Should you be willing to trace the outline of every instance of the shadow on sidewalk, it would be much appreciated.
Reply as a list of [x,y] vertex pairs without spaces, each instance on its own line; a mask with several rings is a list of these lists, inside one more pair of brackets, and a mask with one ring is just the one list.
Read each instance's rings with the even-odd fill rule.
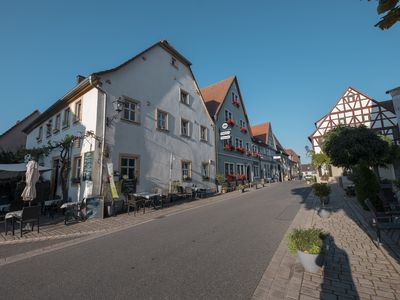
[[320,299],[331,299],[332,294],[342,297],[347,297],[359,299],[359,296],[356,287],[354,283],[349,260],[347,253],[336,245],[333,237],[330,234],[327,240],[328,249],[325,258],[323,276],[323,281],[321,285]]

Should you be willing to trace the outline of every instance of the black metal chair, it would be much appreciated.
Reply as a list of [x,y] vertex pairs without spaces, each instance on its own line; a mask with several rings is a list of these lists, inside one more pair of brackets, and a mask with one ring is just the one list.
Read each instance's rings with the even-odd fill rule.
[[31,223],[31,231],[33,231],[35,221],[37,224],[37,232],[39,233],[40,222],[39,222],[41,211],[41,205],[36,205],[38,206],[34,206],[24,207],[20,216],[16,214],[13,218],[12,229],[12,233],[14,236],[14,226],[15,222],[19,223],[20,229],[20,235],[22,238],[23,230],[23,225],[27,223]]
[[130,209],[132,206],[134,210],[134,214],[136,217],[136,212],[139,208],[139,206],[144,205],[143,201],[139,199],[138,199],[132,194],[126,194],[125,197],[125,203],[127,208],[127,212],[129,215],[130,211]]

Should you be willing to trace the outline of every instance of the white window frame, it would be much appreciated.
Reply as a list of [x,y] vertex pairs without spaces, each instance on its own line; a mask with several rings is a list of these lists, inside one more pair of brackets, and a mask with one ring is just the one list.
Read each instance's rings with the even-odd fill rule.
[[43,137],[43,125],[41,125],[38,130],[38,134],[36,139],[37,139],[38,142],[41,142]]
[[[181,135],[185,137],[190,137],[190,121],[186,119],[183,119],[182,117],[181,122]],[[188,126],[184,126],[185,123]]]
[[[160,109],[157,109],[156,112],[156,128],[159,130],[164,131],[168,131],[169,124],[168,123],[169,116],[168,112],[165,111]],[[164,127],[159,127],[159,116],[162,115],[163,117],[163,123]]]
[[[208,140],[208,128],[205,126],[200,125],[200,140],[204,142],[207,142]],[[203,133],[204,131],[204,135],[203,137]]]
[[82,121],[82,100],[80,99],[79,101],[75,102],[74,111],[74,123]]
[[[188,105],[190,105],[190,96],[189,92],[188,92],[185,90],[180,88],[179,91],[179,99],[181,103]],[[184,98],[181,96],[185,95],[185,97]]]
[[210,178],[210,163],[208,162],[202,162],[201,167],[201,172],[203,180],[209,180]]
[[55,118],[55,122],[54,126],[53,133],[58,133],[60,131],[61,121],[61,113],[57,114]]
[[[181,163],[181,170],[182,180],[187,181],[192,179],[192,162],[188,160],[182,160]],[[185,166],[187,163],[187,167]]]
[[63,112],[63,116],[62,127],[64,129],[68,128],[70,125],[70,120],[71,110],[68,106]]
[[[121,119],[132,123],[139,124],[140,122],[140,101],[124,98],[124,102],[123,107]],[[128,117],[127,119],[125,115],[127,111]],[[132,116],[133,114],[133,119],[131,118]],[[134,106],[133,108],[131,107]]]
[[[224,173],[225,175],[230,174],[234,174],[235,169],[235,165],[234,163],[226,162],[224,164]],[[228,173],[226,172],[227,170],[228,169]],[[228,168],[227,167],[228,165]]]
[[82,175],[82,156],[76,156],[75,158],[74,156],[73,167],[73,175],[75,179],[81,179]]
[[228,119],[228,118],[232,120],[233,120],[232,116],[232,112],[227,109],[225,109],[225,121],[229,120]]
[[52,131],[53,119],[49,119],[46,123],[46,137],[50,137],[52,135]]

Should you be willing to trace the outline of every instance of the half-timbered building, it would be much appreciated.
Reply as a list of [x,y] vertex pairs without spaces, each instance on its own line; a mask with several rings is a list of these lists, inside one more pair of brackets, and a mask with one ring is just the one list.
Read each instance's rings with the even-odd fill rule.
[[[315,123],[316,129],[309,137],[314,152],[318,153],[322,152],[323,136],[332,129],[338,126],[358,126],[363,125],[376,131],[392,140],[399,145],[399,131],[398,124],[392,101],[386,101],[380,102],[369,97],[354,88],[349,87],[330,111]],[[394,170],[391,165],[389,168],[381,169],[379,174],[383,177],[390,178],[394,178]],[[330,176],[340,176],[343,170],[334,168],[329,173]]]

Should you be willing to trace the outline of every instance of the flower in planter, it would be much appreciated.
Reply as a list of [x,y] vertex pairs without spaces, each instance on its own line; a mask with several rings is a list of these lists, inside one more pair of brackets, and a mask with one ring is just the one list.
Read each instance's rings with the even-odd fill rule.
[[242,133],[247,133],[247,129],[245,127],[241,127],[240,130]]
[[324,241],[327,235],[322,229],[316,228],[310,228],[306,229],[294,229],[289,233],[288,238],[288,248],[291,253],[295,254],[298,250],[307,254],[321,254],[324,250]]
[[234,126],[235,124],[235,122],[230,118],[229,117],[226,121],[229,125]]

